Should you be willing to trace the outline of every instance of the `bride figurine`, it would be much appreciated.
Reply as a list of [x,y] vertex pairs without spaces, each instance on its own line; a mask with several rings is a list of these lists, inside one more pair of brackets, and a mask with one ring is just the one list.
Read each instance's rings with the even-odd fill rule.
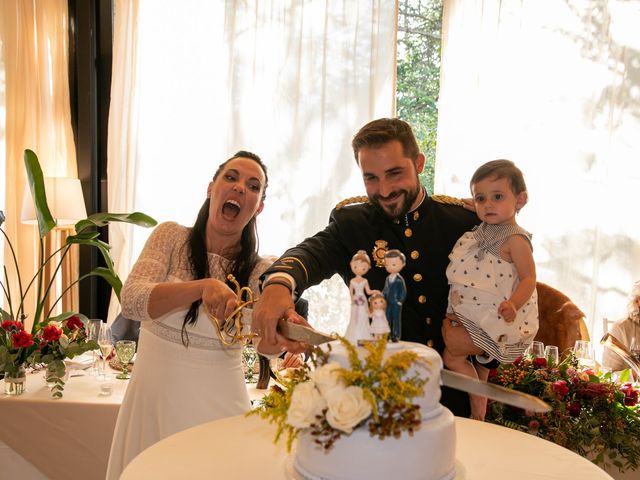
[[356,276],[350,280],[349,289],[351,300],[351,311],[350,320],[346,331],[345,336],[349,341],[355,344],[360,339],[370,340],[372,338],[369,325],[369,318],[367,296],[373,293],[369,286],[368,280],[363,276],[368,272],[371,267],[371,262],[369,257],[364,250],[359,250],[352,258],[350,265],[352,271]]

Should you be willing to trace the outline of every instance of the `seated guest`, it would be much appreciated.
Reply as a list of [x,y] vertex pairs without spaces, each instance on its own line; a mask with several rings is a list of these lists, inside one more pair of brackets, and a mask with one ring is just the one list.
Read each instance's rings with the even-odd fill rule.
[[131,340],[138,342],[140,327],[140,322],[126,318],[119,312],[111,326],[112,334],[114,343],[120,340]]
[[[247,285],[257,294],[258,278],[271,262],[258,256],[256,218],[263,208],[267,181],[266,168],[258,156],[248,152],[239,152],[220,166],[208,186],[206,198],[191,229],[169,221],[160,225],[152,233],[124,285],[121,294],[123,316],[141,322],[136,364],[116,422],[107,472],[107,479],[117,479],[128,463],[143,450],[158,441],[177,432],[205,422],[245,413],[251,407],[241,368],[241,344],[223,347],[208,313],[219,319],[227,319],[237,306],[237,296],[226,282],[227,274],[232,274],[241,285]],[[278,336],[278,349],[269,349],[265,342],[257,343],[258,352],[265,354],[281,354],[281,347],[300,352],[305,346]],[[285,316],[292,318],[297,316],[293,310]]]
[[[627,317],[616,322],[611,328],[609,332],[612,335],[629,349],[639,348],[638,342],[640,342],[640,280],[633,285],[629,298],[627,308]],[[621,357],[611,350],[604,348],[602,365],[615,371],[623,370],[628,367]],[[631,345],[635,339],[635,347]]]

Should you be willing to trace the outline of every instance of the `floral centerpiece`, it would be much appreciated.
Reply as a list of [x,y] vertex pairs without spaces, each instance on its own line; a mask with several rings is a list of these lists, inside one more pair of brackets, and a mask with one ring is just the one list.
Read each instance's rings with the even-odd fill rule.
[[424,385],[429,379],[423,375],[408,373],[412,367],[427,367],[428,361],[409,351],[397,352],[385,359],[386,338],[363,345],[369,354],[363,359],[359,359],[356,348],[345,338],[339,337],[340,342],[347,348],[350,368],[343,368],[336,362],[328,362],[331,344],[326,352],[316,347],[312,356],[312,366],[306,364],[299,369],[291,370],[279,380],[282,386],[274,385],[262,400],[259,408],[248,413],[248,415],[258,415],[277,425],[275,442],[284,434],[287,438],[287,450],[291,449],[292,444],[298,433],[309,429],[317,443],[329,450],[342,435],[348,435],[356,428],[366,425],[371,435],[382,439],[388,436],[398,437],[404,432],[411,434],[420,425],[421,419],[420,407],[410,402],[422,394]]
[[519,358],[512,364],[505,364],[490,373],[490,382],[537,396],[546,401],[553,409],[546,414],[536,414],[495,402],[490,402],[487,414],[487,421],[526,432],[554,442],[592,460],[602,466],[614,464],[620,470],[637,469],[640,461],[640,407],[638,403],[638,389],[624,379],[628,373],[622,375],[623,382],[615,381],[610,373],[600,374],[589,369],[581,370],[575,357],[571,353],[566,359],[557,365],[547,363],[546,358]]
[[[0,285],[4,299],[4,308],[0,308],[0,320],[2,324],[0,343],[0,373],[5,373],[5,379],[23,375],[25,366],[41,362],[49,366],[50,381],[56,383],[53,393],[58,399],[62,394],[65,367],[63,360],[98,347],[94,343],[87,342],[82,320],[87,318],[77,312],[66,312],[52,318],[54,307],[72,286],[90,276],[99,276],[108,282],[119,299],[122,283],[114,268],[114,264],[109,253],[110,246],[98,238],[100,234],[95,228],[106,226],[112,221],[129,223],[146,227],[154,226],[157,222],[152,218],[140,212],[125,214],[97,213],[75,223],[75,234],[67,237],[64,245],[47,257],[44,253],[44,239],[56,225],[47,203],[44,178],[37,156],[32,150],[24,150],[24,162],[38,223],[40,241],[38,270],[28,283],[24,283],[20,273],[16,254],[10,239],[1,227],[0,232],[4,237],[13,261],[14,271],[10,273],[17,278],[18,292],[12,292],[9,280],[9,272],[5,266],[4,275],[0,277]],[[56,275],[71,247],[77,244],[97,248],[102,255],[105,266],[98,267],[77,279],[52,302],[50,307],[46,310]],[[31,288],[35,289],[35,311],[25,304],[27,295]],[[44,273],[48,266],[54,273],[46,280]],[[0,210],[0,228],[5,221],[4,215]],[[27,320],[31,322],[31,328],[26,328]]]

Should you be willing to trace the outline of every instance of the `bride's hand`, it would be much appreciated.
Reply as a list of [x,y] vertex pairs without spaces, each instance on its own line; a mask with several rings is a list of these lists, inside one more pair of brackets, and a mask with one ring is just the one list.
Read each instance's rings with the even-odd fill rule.
[[233,312],[237,305],[237,295],[224,283],[215,279],[208,278],[202,280],[202,301],[205,308],[220,321],[227,319]]

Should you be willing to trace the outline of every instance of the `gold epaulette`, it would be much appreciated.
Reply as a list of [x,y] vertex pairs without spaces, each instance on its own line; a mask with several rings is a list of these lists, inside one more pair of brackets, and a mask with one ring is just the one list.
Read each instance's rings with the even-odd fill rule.
[[351,197],[347,198],[336,204],[335,209],[339,209],[345,206],[355,203],[364,203],[369,202],[369,198],[366,196],[354,196],[356,197]]
[[444,204],[462,206],[464,205],[462,199],[445,195],[432,195],[430,198],[434,201]]

